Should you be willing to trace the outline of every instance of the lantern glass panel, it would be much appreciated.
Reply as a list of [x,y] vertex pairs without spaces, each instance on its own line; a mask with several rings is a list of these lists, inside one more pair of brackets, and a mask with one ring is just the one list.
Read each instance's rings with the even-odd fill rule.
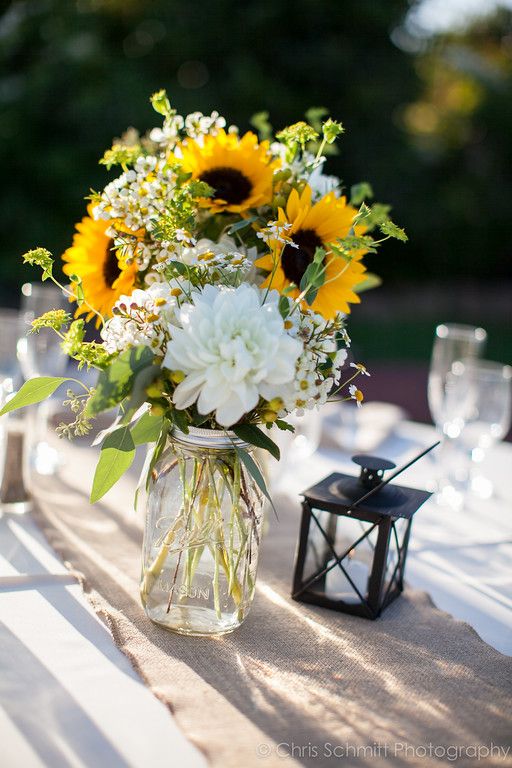
[[[369,579],[372,569],[374,554],[378,533],[378,529],[372,523],[313,509],[304,568],[304,581],[308,581],[325,568],[331,566],[326,574],[311,585],[310,589],[323,592],[329,598],[351,604],[359,603],[368,596]],[[343,555],[341,567],[334,561]]]
[[404,544],[409,528],[409,520],[403,518],[399,518],[393,521],[390,534],[388,553],[384,583],[384,597],[399,586],[403,565],[403,558],[405,553]]

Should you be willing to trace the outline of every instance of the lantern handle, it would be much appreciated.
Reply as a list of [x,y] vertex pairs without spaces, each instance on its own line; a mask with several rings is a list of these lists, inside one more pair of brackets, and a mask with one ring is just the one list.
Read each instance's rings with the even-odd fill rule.
[[361,504],[376,493],[382,488],[415,463],[439,445],[441,441],[439,440],[423,451],[405,465],[398,469],[387,478],[381,481],[380,483],[354,502],[349,508],[345,514],[350,515],[353,509]]

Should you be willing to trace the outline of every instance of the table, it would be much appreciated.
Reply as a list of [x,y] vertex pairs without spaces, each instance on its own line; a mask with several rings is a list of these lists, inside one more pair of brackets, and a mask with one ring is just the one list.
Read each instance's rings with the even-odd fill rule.
[[[481,471],[493,482],[495,495],[491,499],[483,500],[469,496],[461,509],[439,506],[433,499],[426,503],[415,516],[406,569],[407,583],[428,593],[438,607],[455,617],[469,623],[485,641],[504,654],[512,655],[512,444],[502,443],[490,451]],[[324,430],[329,439],[314,455],[287,466],[276,482],[276,489],[294,499],[297,492],[297,475],[304,488],[331,472],[338,471],[356,474],[357,469],[351,461],[351,455],[361,450],[374,451],[401,466],[438,439],[433,427],[399,419],[388,433],[379,431],[378,424],[398,416],[397,409],[388,408],[383,404],[370,403],[365,408],[365,421],[370,422],[374,431],[365,430],[351,449],[341,449],[336,443],[337,429],[341,430],[339,411],[329,408]],[[403,473],[397,483],[429,490],[433,488],[435,453]]]
[[[0,732],[2,736],[2,767],[63,766],[218,766],[339,765],[340,749],[350,756],[350,765],[371,765],[377,757],[385,765],[438,765],[437,757],[420,752],[432,745],[509,749],[512,665],[464,624],[433,608],[428,596],[410,589],[375,623],[291,602],[289,587],[298,520],[297,476],[304,487],[333,469],[345,469],[350,458],[336,447],[327,429],[328,438],[318,453],[298,466],[283,466],[275,490],[281,520],[266,537],[254,609],[239,632],[216,641],[172,636],[147,622],[138,603],[137,590],[141,522],[130,508],[135,476],[127,476],[93,509],[84,502],[97,455],[80,444],[65,446],[66,465],[60,478],[38,480],[36,518],[5,516],[0,521],[0,639],[2,674],[0,678]],[[437,508],[426,505],[415,519],[407,577],[410,584],[427,590],[438,607],[467,622],[503,653],[510,652],[510,579],[506,569],[511,537],[510,518],[502,504],[470,511],[479,528],[472,529],[464,515],[444,519]],[[379,453],[401,460],[433,437],[431,428],[401,421],[380,441]],[[500,446],[490,458],[490,468],[500,482],[512,454],[511,446]],[[485,765],[512,764],[508,753],[491,754]],[[41,534],[40,527],[76,572],[65,567]],[[402,482],[421,483],[419,466]],[[474,755],[463,754],[457,765],[474,765]],[[499,493],[511,493],[506,484]]]

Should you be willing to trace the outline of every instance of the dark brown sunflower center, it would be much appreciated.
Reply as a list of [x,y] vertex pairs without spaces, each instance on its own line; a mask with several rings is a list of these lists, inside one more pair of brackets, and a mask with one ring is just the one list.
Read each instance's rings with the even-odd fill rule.
[[245,201],[249,196],[252,190],[252,184],[248,178],[240,171],[236,169],[228,167],[217,167],[205,171],[200,175],[200,180],[210,185],[215,191],[214,197],[225,201],[229,204],[239,204]]
[[106,284],[111,288],[121,273],[115,249],[114,248],[114,240],[110,239],[107,245],[104,264],[103,265],[103,276]]
[[290,246],[285,247],[281,258],[281,262],[284,273],[287,280],[294,283],[299,286],[302,278],[308,266],[313,260],[317,248],[322,247],[322,242],[314,230],[310,229],[298,230],[298,231],[292,235],[292,240],[299,248],[294,248]]

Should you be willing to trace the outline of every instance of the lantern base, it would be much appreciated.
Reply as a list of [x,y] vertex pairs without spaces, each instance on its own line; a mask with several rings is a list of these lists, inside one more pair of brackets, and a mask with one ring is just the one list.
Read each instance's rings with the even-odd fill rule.
[[353,615],[372,620],[378,619],[384,609],[398,597],[403,591],[403,585],[397,585],[387,596],[384,602],[377,608],[368,604],[358,603],[348,603],[328,597],[322,591],[318,590],[310,589],[299,594],[292,594],[292,599],[299,602],[315,605],[342,613]]

